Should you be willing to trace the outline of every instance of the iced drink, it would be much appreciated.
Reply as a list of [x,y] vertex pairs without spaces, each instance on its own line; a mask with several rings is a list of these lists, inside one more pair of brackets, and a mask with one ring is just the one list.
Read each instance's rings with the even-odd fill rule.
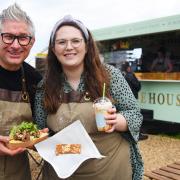
[[107,110],[111,108],[112,108],[112,104],[111,102],[108,98],[104,97],[105,98],[101,97],[103,98],[97,98],[99,99],[95,100],[93,105],[95,110],[96,126],[97,124],[98,131],[106,131],[110,129],[111,129],[111,125],[107,125],[106,122],[105,118],[103,117],[107,114],[108,114]]

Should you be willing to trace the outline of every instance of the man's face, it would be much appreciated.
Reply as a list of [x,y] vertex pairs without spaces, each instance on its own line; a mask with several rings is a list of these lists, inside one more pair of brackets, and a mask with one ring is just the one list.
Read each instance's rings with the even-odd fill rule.
[[[29,44],[25,46],[21,46],[18,41],[18,39],[15,39],[12,44],[8,44],[4,43],[1,36],[0,37],[0,66],[8,70],[15,70],[19,69],[24,60],[26,59],[29,54],[30,51],[35,40],[36,39],[32,38]],[[7,33],[18,36],[22,36],[31,35],[29,31],[28,25],[24,22],[23,21],[19,21],[5,20],[2,27],[1,33]]]

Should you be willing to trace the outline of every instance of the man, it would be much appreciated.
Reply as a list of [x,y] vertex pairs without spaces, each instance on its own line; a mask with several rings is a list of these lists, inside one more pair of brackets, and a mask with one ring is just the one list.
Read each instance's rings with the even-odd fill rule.
[[128,62],[125,62],[122,66],[122,71],[124,76],[132,91],[136,99],[138,99],[138,92],[139,92],[141,88],[141,84],[137,78],[136,77],[134,73],[132,72],[131,67]]
[[[132,91],[136,99],[138,99],[138,92],[139,92],[141,88],[141,84],[139,80],[136,77],[134,73],[133,73],[130,65],[129,62],[125,62],[122,66],[122,72],[124,76]],[[148,138],[148,135],[144,134],[140,132],[139,136],[139,140],[144,140]]]
[[20,148],[15,150],[11,150],[6,147],[6,142],[7,144],[9,140],[8,135],[9,135],[9,131],[13,125],[19,124],[23,121],[32,121],[32,117],[33,101],[35,93],[35,88],[37,84],[41,79],[41,77],[39,73],[35,71],[33,67],[24,62],[28,55],[35,41],[35,32],[33,24],[26,12],[22,11],[17,4],[13,4],[6,9],[4,9],[0,15],[0,180],[30,180],[31,177],[28,158],[27,153],[24,148]]

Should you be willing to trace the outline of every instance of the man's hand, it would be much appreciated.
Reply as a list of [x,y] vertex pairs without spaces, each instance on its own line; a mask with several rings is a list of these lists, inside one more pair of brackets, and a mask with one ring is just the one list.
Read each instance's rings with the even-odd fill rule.
[[7,136],[0,136],[0,156],[4,155],[8,155],[13,156],[17,154],[21,153],[27,149],[24,148],[19,148],[15,150],[11,150],[6,147],[6,145],[9,141],[9,137]]
[[41,129],[40,132],[47,133],[49,132],[49,129],[47,128],[43,128],[45,129]]

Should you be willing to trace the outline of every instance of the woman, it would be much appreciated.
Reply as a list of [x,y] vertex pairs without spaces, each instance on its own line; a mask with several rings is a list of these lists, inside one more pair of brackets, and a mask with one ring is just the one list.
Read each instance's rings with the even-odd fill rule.
[[[40,128],[47,127],[55,133],[67,126],[77,119],[81,120],[86,130],[102,155],[107,157],[102,159],[92,159],[83,163],[69,179],[75,179],[79,180],[90,179],[127,180],[135,179],[138,180],[142,179],[143,166],[142,161],[137,145],[139,131],[142,121],[140,110],[134,97],[130,89],[119,70],[109,65],[101,64],[98,50],[90,32],[80,21],[74,19],[70,16],[65,16],[63,19],[57,22],[52,32],[49,45],[47,60],[48,66],[45,80],[39,84],[39,90],[37,90],[35,107],[36,121]],[[106,83],[106,96],[112,100],[116,108],[110,108],[106,117],[107,123],[113,125],[109,131],[103,133],[97,131],[94,112],[92,104],[95,99],[102,96],[103,83]],[[45,161],[43,175],[43,179],[59,179],[52,167]]]
[[167,73],[172,72],[173,68],[173,66],[169,57],[166,53],[166,50],[163,47],[159,48],[159,49],[157,53],[157,57],[153,62],[151,66],[151,71],[158,72],[165,72]]

